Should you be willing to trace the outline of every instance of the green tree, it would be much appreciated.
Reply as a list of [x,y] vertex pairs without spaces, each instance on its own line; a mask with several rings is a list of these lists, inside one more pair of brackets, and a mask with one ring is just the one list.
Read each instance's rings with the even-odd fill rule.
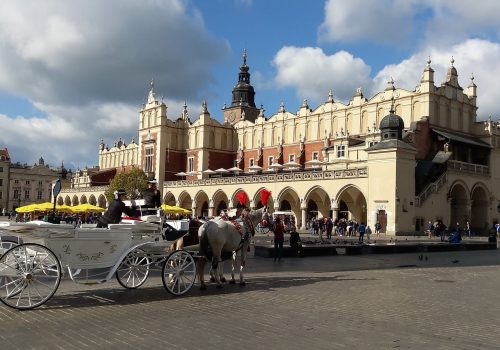
[[144,171],[138,168],[133,168],[132,170],[118,174],[111,181],[109,185],[108,190],[104,193],[109,203],[114,199],[114,192],[119,189],[124,189],[127,193],[127,199],[136,199],[141,198],[141,194],[147,187],[147,176]]

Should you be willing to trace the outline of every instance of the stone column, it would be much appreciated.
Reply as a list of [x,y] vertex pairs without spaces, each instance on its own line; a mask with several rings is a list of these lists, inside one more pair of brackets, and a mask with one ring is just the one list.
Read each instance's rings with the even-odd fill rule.
[[255,210],[256,208],[255,202],[252,198],[249,203],[249,205],[250,209]]
[[192,208],[191,206],[192,212],[192,218],[196,218],[196,201],[194,200],[192,200]]
[[[210,199],[209,202],[208,213],[208,217],[210,218],[214,217],[214,203],[212,199]],[[217,213],[216,215],[218,215]]]
[[331,205],[330,209],[332,210],[332,220],[335,221],[338,217],[338,201],[337,203],[336,199],[332,198],[331,201]]
[[279,209],[279,201],[280,200],[276,199],[273,201],[274,211],[278,211]]
[[304,198],[300,198],[301,217],[302,221],[301,220],[301,225],[300,229],[305,230],[306,230],[307,212],[307,207]]

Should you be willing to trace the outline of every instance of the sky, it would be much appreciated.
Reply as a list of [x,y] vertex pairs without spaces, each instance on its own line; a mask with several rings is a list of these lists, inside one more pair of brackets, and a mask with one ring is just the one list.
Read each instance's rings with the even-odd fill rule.
[[231,103],[231,91],[236,83],[245,47],[257,106],[263,105],[266,117],[276,114],[282,101],[288,111],[297,112],[305,98],[312,109],[324,102],[332,89],[335,100],[348,103],[359,86],[367,99],[384,89],[391,76],[397,87],[413,91],[429,58],[435,73],[435,85],[443,83],[452,55],[459,75],[459,84],[468,87],[472,74],[478,89],[478,120],[500,117],[498,80],[500,76],[500,0],[315,0],[72,0],[2,0],[0,4],[0,148],[8,148],[12,161],[33,164],[42,156],[49,165],[58,166],[63,162],[67,168],[78,169],[98,165],[98,146],[102,139],[110,148],[120,137],[127,143],[137,136],[140,109],[146,98],[153,79],[157,99],[163,98],[168,107],[168,118],[177,119],[186,100],[191,121],[196,120],[202,109],[202,101],[206,99],[211,116],[222,121],[222,105]]

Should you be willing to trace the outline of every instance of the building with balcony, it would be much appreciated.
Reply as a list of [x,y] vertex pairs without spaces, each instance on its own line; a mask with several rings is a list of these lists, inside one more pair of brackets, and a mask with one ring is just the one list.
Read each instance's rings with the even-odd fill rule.
[[83,179],[83,175],[75,174],[72,188],[63,190],[59,198],[60,203],[75,205],[85,201],[104,206],[106,181],[92,183],[101,172],[125,171],[127,167],[140,167],[150,176],[159,180],[165,203],[178,205],[192,211],[193,216],[216,216],[222,210],[236,205],[235,195],[242,191],[247,195],[249,207],[260,207],[259,194],[263,188],[272,191],[270,210],[290,210],[295,213],[300,227],[304,228],[310,217],[324,216],[348,218],[374,225],[378,220],[388,234],[410,233],[423,230],[427,220],[441,220],[450,227],[468,223],[477,232],[483,232],[500,217],[500,124],[490,120],[477,122],[477,87],[472,76],[466,89],[459,85],[457,71],[452,60],[444,81],[436,87],[430,59],[424,66],[420,80],[413,91],[398,88],[392,78],[384,90],[367,99],[359,88],[347,104],[335,100],[332,92],[325,94],[325,102],[312,109],[306,99],[297,111],[288,111],[283,102],[275,113],[267,117],[263,108],[257,108],[245,51],[230,105],[223,108],[221,122],[211,116],[207,103],[203,102],[200,114],[192,120],[186,104],[178,118],[168,115],[166,103],[157,100],[153,83],[139,115],[138,138],[127,145],[121,139],[110,148],[102,142],[99,147],[99,170]]

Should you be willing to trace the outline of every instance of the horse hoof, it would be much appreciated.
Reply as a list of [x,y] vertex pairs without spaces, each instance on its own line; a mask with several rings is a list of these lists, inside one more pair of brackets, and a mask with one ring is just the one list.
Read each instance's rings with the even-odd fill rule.
[[229,281],[229,284],[235,284],[236,283],[234,279],[233,279]]
[[223,276],[220,280],[222,283],[226,283],[226,280]]
[[243,287],[246,286],[246,282],[240,282],[239,285]]
[[214,277],[210,277],[210,282],[215,282],[215,278]]
[[200,290],[206,290],[207,289],[206,284],[205,286],[204,284],[200,286]]
[[219,284],[215,287],[218,289],[222,289],[223,287],[223,285],[221,284]]

